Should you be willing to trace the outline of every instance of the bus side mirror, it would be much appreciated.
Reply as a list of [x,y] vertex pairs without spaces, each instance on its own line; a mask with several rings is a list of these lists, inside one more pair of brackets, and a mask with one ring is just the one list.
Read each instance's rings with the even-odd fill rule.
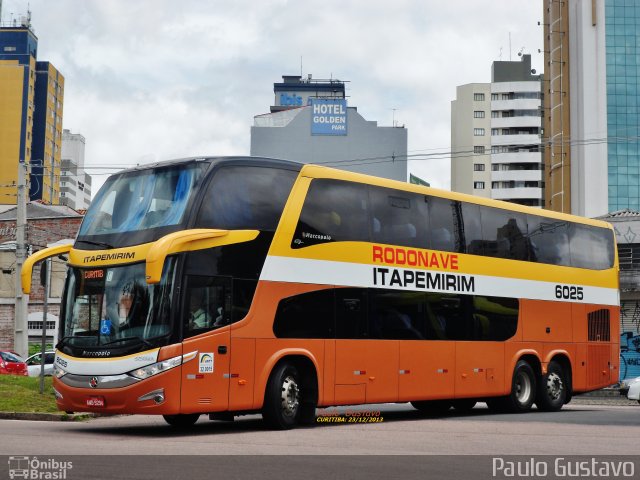
[[23,265],[21,275],[21,282],[22,292],[25,294],[31,294],[31,283],[33,267],[36,263],[51,257],[64,254],[69,253],[72,248],[73,244],[64,244],[43,249],[33,254],[26,259]]

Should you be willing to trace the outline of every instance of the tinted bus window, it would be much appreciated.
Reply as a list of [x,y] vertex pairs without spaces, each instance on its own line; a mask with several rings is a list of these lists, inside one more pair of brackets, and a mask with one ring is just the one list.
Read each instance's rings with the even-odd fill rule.
[[509,339],[516,334],[519,310],[519,300],[514,298],[475,296],[473,300],[474,307],[470,327],[473,340],[502,341]]
[[370,241],[369,206],[367,186],[362,184],[333,180],[317,179],[311,183],[296,229],[292,243],[292,248],[300,248],[312,245],[334,241]]
[[372,218],[372,241],[379,243],[424,248],[429,248],[428,235],[428,207],[425,196],[396,190],[374,187],[370,187],[369,195],[370,195]]
[[614,240],[612,231],[604,228],[576,224],[572,224],[569,230],[571,261],[571,265],[576,267],[600,270],[612,267],[614,260]]
[[528,231],[528,238],[531,248],[531,260],[536,262],[543,263],[568,266],[571,262],[569,247],[569,230],[567,222],[531,215],[527,215]]
[[333,338],[334,334],[334,293],[333,288],[299,295],[281,300],[278,305],[273,328],[275,336],[281,338]]
[[457,237],[456,232],[457,228],[456,223],[456,209],[459,204],[455,201],[436,197],[427,197],[429,217],[430,249],[454,252],[459,251],[459,246],[456,241]]
[[367,310],[367,293],[366,289],[352,288],[340,288],[335,290],[335,308],[336,330],[336,338],[341,339],[364,339],[369,338],[369,330]]
[[526,235],[527,229],[526,216],[518,213],[491,207],[481,207],[481,214],[482,230],[484,245],[484,254],[488,256],[510,259],[521,260],[528,260],[528,252]]
[[296,171],[261,167],[231,166],[220,169],[209,184],[198,218],[198,227],[226,229],[253,229],[275,231],[286,201],[297,175]]
[[463,222],[463,233],[462,237],[464,240],[464,252],[477,255],[483,255],[485,250],[482,234],[480,206],[478,205],[462,202],[461,205],[461,209]]
[[369,293],[369,302],[370,306],[369,317],[369,338],[418,340],[425,339],[425,294],[420,292],[404,292],[392,290],[381,290],[371,289]]

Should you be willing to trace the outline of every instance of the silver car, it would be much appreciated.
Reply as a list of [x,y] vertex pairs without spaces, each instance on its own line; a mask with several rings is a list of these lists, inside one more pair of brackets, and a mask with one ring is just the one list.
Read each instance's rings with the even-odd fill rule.
[[[37,353],[27,358],[26,362],[28,371],[28,375],[31,377],[36,377],[40,375],[41,369],[41,354]],[[44,375],[49,376],[53,374],[53,370],[55,358],[55,351],[45,351],[45,356]]]

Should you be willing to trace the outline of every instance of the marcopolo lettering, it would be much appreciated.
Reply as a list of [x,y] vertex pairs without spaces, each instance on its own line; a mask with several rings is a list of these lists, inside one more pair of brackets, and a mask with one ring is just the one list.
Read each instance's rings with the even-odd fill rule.
[[103,254],[87,256],[83,258],[83,263],[87,263],[99,261],[125,260],[135,260],[135,252],[121,252],[117,253]]

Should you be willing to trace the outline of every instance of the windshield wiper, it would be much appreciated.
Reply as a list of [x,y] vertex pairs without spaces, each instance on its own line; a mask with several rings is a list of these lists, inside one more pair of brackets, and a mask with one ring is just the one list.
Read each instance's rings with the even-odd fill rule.
[[146,346],[153,348],[154,346],[153,344],[139,336],[132,336],[128,337],[125,337],[117,339],[114,340],[100,345],[101,346],[107,346],[115,343],[127,341],[136,340],[145,345]]
[[111,249],[115,248],[115,247],[105,242],[101,242],[89,240],[79,239],[78,242],[81,242],[93,245],[105,247],[109,249]]

